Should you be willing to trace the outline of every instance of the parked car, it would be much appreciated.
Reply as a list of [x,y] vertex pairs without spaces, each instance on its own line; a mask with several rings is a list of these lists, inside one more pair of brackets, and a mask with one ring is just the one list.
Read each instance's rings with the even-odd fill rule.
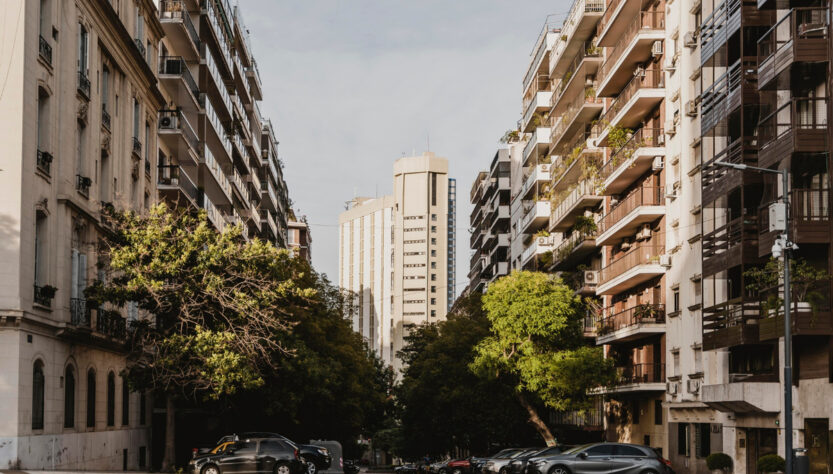
[[524,452],[511,460],[508,471],[512,474],[525,474],[529,460],[556,454],[560,454],[564,449],[558,446],[550,447]]
[[223,436],[217,443],[218,447],[226,443],[244,439],[261,438],[275,438],[287,441],[296,446],[299,451],[301,461],[305,464],[306,470],[306,474],[316,474],[321,470],[326,470],[331,466],[332,460],[330,453],[327,448],[316,445],[296,443],[284,436],[280,434],[272,432],[241,432],[241,433]]
[[201,455],[195,457],[189,462],[187,472],[191,474],[221,474],[225,472],[243,472],[271,474],[304,474],[304,466],[300,459],[299,452],[296,446],[286,440],[278,438],[251,438],[240,441],[236,441],[224,447],[220,452]]
[[627,474],[643,474],[647,473],[662,474],[674,474],[670,462],[661,457],[651,448],[639,445],[619,443],[595,443],[577,447],[558,454],[535,459],[529,463],[527,474],[580,474],[587,473],[602,474],[606,473]]
[[447,466],[447,470],[449,474],[471,474],[471,458],[464,459],[459,459],[448,462]]
[[509,463],[517,457],[529,452],[537,452],[543,448],[519,448],[514,450],[505,450],[496,455],[488,460],[482,468],[482,474],[509,474]]
[[450,460],[444,460],[433,463],[429,465],[428,472],[434,474],[448,474],[447,466]]
[[410,463],[397,466],[394,469],[395,474],[415,474],[417,471],[417,465]]
[[345,474],[358,474],[360,470],[358,463],[354,460],[344,460],[343,465],[343,470]]

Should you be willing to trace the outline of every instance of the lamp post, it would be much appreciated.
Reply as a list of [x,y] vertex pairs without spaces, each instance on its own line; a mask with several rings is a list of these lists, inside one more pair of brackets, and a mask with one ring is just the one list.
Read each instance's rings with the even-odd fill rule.
[[784,262],[784,363],[783,376],[784,380],[785,454],[785,474],[793,474],[793,435],[792,431],[793,421],[792,398],[792,371],[791,316],[790,308],[791,302],[790,271],[790,261],[791,251],[799,248],[789,240],[789,211],[790,211],[788,190],[789,186],[789,170],[776,170],[742,164],[717,161],[715,165],[741,170],[747,170],[780,175],[782,180],[782,201],[784,205],[784,227],[783,232],[776,240],[772,248],[773,257],[778,258],[783,254]]

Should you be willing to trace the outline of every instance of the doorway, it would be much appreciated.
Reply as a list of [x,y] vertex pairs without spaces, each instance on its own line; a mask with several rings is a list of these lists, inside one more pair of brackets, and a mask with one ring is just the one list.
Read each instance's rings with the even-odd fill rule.
[[747,432],[747,457],[746,461],[747,469],[747,474],[757,474],[757,462],[759,458],[767,454],[777,454],[777,429],[750,428],[746,430]]
[[804,446],[807,450],[807,455],[809,459],[810,468],[809,470],[810,474],[828,474],[829,456],[829,450],[828,419],[805,419],[804,428],[805,432],[804,442]]

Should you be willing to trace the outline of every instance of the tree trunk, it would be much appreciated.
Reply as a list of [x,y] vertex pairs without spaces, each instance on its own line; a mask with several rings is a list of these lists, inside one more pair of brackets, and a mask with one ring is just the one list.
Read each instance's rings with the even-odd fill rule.
[[171,395],[166,395],[166,419],[164,456],[162,461],[161,470],[163,472],[170,472],[174,471],[176,457],[175,442],[175,417],[176,415],[174,401]]
[[539,416],[535,407],[528,401],[523,393],[517,391],[517,397],[522,406],[526,409],[529,415],[529,421],[544,440],[547,446],[556,446],[556,441],[550,430]]

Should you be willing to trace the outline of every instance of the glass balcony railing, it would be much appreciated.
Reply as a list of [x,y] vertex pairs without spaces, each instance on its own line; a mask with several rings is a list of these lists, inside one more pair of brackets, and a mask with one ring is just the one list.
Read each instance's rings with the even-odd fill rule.
[[604,129],[608,127],[616,117],[639,91],[645,89],[655,89],[664,88],[664,82],[665,72],[657,66],[646,70],[642,70],[635,72],[633,77],[622,90],[608,109],[600,118],[594,127],[597,133],[601,135]]

